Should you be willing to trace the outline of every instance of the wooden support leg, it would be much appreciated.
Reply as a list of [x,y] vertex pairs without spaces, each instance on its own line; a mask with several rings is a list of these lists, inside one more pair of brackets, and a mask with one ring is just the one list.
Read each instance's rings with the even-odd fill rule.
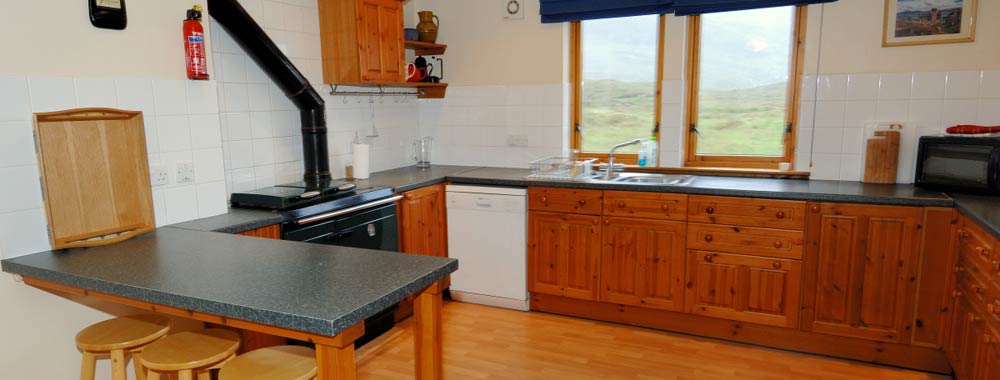
[[84,351],[82,354],[82,358],[80,376],[80,380],[94,380],[95,376],[96,358],[94,354],[89,352]]
[[182,370],[178,372],[178,380],[194,380],[193,378],[193,374],[192,370],[188,369],[186,370]]
[[414,302],[414,315],[415,325],[414,329],[415,343],[415,352],[416,380],[443,380],[442,347],[442,329],[441,318],[442,298],[441,294],[442,284],[438,282],[419,293]]
[[357,375],[354,345],[354,341],[359,338],[364,334],[364,324],[362,322],[342,332],[334,337],[332,341],[326,341],[316,344],[317,366],[317,373],[316,380],[357,380]]
[[110,352],[111,360],[112,380],[126,380],[126,365],[125,354],[124,350],[113,350]]
[[133,351],[131,357],[132,355],[132,360],[135,374],[137,380],[146,380],[146,370],[142,364],[141,359],[141,351]]

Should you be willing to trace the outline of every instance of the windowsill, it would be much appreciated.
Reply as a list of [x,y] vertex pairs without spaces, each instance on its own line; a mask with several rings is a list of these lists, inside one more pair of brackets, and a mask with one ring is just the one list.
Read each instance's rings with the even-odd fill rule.
[[642,167],[627,165],[625,170],[635,172],[641,172],[671,174],[687,174],[717,176],[742,177],[767,178],[790,179],[809,179],[810,172],[804,171],[782,171],[774,169],[721,168],[699,167],[681,167],[677,168],[669,167]]

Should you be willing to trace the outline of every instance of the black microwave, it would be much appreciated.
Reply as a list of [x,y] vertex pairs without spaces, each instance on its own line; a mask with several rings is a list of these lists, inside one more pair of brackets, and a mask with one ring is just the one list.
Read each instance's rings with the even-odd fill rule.
[[1000,195],[1000,137],[925,136],[919,139],[915,178],[916,185],[923,188],[941,191],[961,193]]

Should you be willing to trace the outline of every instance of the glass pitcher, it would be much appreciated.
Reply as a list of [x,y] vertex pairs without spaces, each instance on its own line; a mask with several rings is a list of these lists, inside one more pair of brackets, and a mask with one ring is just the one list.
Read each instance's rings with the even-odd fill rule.
[[423,138],[412,140],[413,158],[416,162],[416,166],[419,168],[427,168],[431,166],[432,137],[425,137]]

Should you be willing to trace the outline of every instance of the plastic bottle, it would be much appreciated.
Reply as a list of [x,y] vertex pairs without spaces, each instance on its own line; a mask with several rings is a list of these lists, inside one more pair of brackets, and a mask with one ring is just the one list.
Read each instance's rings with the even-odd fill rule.
[[645,150],[646,150],[646,166],[658,166],[658,144],[655,136],[651,136],[647,142],[648,146]]
[[638,152],[638,158],[637,163],[639,167],[644,167],[648,166],[648,142],[640,142],[640,148]]

